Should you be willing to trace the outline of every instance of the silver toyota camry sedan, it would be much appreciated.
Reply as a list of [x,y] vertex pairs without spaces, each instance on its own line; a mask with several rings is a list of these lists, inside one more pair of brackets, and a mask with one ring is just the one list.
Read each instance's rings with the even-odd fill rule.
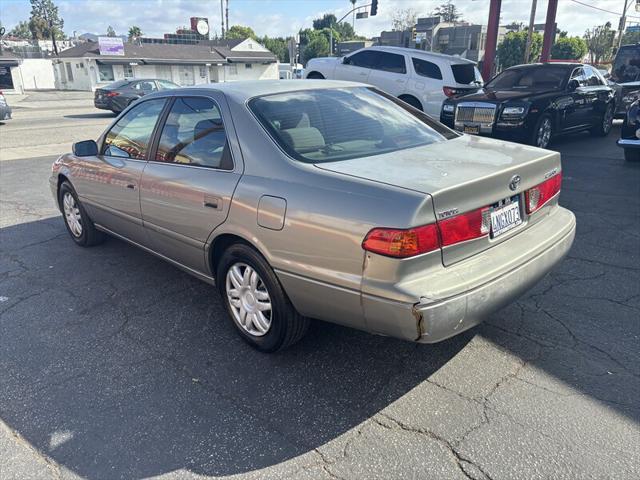
[[575,232],[575,215],[558,205],[562,174],[559,153],[527,146],[453,132],[416,109],[376,89],[361,84],[321,80],[237,82],[178,89],[145,96],[122,113],[99,139],[80,142],[53,164],[50,185],[73,242],[84,247],[100,243],[105,233],[132,243],[217,287],[239,334],[254,347],[269,353],[286,347],[303,337],[311,317],[371,332],[424,343],[438,342],[468,329],[530,288],[557,264],[572,246]]

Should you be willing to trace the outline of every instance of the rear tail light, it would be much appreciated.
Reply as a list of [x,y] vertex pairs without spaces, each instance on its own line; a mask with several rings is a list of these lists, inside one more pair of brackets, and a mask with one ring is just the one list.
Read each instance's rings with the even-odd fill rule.
[[438,222],[443,247],[488,235],[490,230],[490,211],[489,207],[485,207],[452,217]]
[[424,226],[408,229],[375,228],[370,231],[365,238],[362,244],[363,249],[372,252],[387,256],[399,258],[405,258],[425,253],[439,249],[440,245],[436,224],[430,224]]
[[525,201],[527,214],[530,214],[538,210],[557,194],[560,192],[562,180],[562,173],[560,172],[542,183],[530,189],[525,192]]
[[453,88],[444,86],[446,87],[443,87],[443,92],[445,96],[449,98],[454,96],[457,94],[457,90]]
[[119,95],[120,94],[119,92],[115,92],[111,91],[113,92],[109,92],[104,96],[109,97],[114,97]]

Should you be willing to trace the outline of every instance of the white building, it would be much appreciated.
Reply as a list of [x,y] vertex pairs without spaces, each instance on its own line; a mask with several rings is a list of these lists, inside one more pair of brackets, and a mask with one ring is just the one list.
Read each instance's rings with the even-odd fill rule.
[[66,90],[83,90],[90,91],[118,80],[132,78],[156,78],[169,80],[183,86],[214,82],[260,79],[278,79],[278,64],[276,56],[253,39],[216,42],[212,41],[191,45],[135,43],[124,43],[124,56],[101,55],[97,42],[87,42],[63,51],[53,61],[56,88]]

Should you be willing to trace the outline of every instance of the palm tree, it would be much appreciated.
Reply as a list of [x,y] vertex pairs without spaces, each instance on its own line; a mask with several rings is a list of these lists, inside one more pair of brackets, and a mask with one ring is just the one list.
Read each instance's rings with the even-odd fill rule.
[[135,25],[131,26],[128,32],[128,41],[132,41],[138,38],[143,35],[143,33],[139,27]]

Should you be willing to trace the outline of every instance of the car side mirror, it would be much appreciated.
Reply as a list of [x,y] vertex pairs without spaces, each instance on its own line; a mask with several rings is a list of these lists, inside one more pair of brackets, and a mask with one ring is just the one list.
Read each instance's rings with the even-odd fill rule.
[[567,88],[569,92],[573,92],[574,91],[580,86],[578,81],[575,79],[571,79],[568,84]]
[[342,61],[343,64],[348,65],[349,63],[349,57],[344,57]]
[[87,140],[78,142],[72,144],[72,151],[74,155],[82,157],[87,156],[94,156],[98,155],[98,148],[97,143],[93,140]]

